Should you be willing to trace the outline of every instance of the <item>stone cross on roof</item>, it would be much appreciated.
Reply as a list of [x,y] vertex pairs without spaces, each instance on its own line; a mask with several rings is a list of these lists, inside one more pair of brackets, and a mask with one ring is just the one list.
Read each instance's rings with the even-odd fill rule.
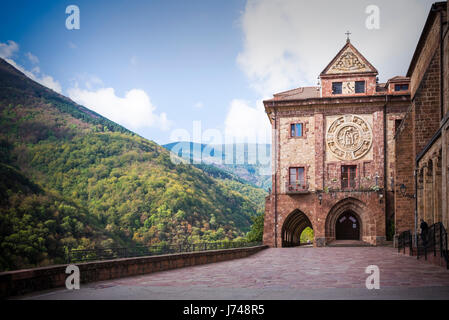
[[345,33],[347,37],[347,42],[350,42],[350,38],[349,37],[351,33],[348,31]]

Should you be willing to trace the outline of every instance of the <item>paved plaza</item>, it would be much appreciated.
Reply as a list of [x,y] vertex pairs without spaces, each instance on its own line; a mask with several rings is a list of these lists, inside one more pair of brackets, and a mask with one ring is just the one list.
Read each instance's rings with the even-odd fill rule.
[[[297,248],[267,249],[246,258],[210,264],[159,272],[151,274],[81,285],[81,289],[71,291],[64,288],[55,290],[34,293],[20,298],[31,299],[198,299],[265,299],[404,299],[449,299],[449,271],[445,269],[417,259],[399,254],[392,247],[341,247],[305,248]],[[365,283],[368,276],[364,269],[371,265],[379,266],[380,273],[380,289],[367,290]]]

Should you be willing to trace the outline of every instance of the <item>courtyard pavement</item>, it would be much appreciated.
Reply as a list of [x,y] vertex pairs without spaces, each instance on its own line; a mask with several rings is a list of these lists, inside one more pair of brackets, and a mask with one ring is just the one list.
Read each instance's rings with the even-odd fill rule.
[[[396,250],[390,247],[329,247],[319,248],[301,247],[297,248],[267,249],[246,258],[204,265],[183,268],[126,278],[86,284],[81,284],[81,289],[77,290],[60,289],[35,293],[15,298],[26,299],[158,299],[169,300],[173,299],[190,300],[247,300],[336,299],[340,300],[357,299],[449,299],[449,271],[445,269],[408,256],[398,254]],[[371,265],[379,266],[380,273],[380,289],[367,290],[365,283],[369,274],[365,273],[365,268]]]

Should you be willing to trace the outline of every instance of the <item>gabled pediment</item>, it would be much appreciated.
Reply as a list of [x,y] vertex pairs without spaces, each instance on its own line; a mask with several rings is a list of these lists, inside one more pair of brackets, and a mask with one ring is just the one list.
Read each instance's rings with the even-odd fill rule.
[[327,75],[349,74],[356,73],[378,73],[377,69],[373,67],[353,45],[348,41],[346,44],[335,57],[322,72],[320,76]]

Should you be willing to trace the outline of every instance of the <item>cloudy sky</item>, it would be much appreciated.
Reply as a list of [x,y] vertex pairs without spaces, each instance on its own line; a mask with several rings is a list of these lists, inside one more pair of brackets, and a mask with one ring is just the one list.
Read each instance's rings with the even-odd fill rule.
[[[270,0],[204,0],[176,1],[170,0],[134,1],[16,1],[1,4],[0,55],[31,78],[121,124],[147,138],[163,144],[180,137],[198,140],[201,135],[195,134],[200,122],[202,132],[217,132],[237,139],[263,142],[270,139],[269,122],[263,110],[262,100],[271,97],[273,93],[307,85],[315,85],[319,74],[345,43],[347,30],[351,31],[351,41],[378,70],[381,82],[397,75],[405,75],[432,3],[426,0],[390,0],[386,1],[344,0],[336,1]],[[80,9],[80,29],[66,29],[66,7],[74,4]],[[378,28],[367,28],[367,20],[372,22],[373,6],[379,9]]]

